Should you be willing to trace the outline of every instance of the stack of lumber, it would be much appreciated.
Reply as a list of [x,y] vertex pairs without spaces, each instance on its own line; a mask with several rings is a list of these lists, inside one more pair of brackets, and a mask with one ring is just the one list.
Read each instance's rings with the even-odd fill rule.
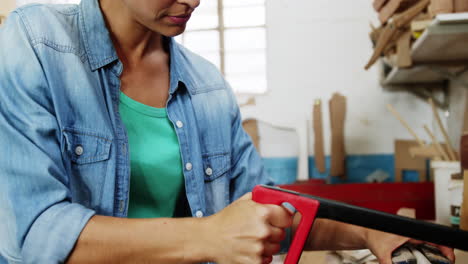
[[381,24],[378,28],[372,27],[370,37],[374,45],[374,53],[365,67],[367,69],[371,67],[379,58],[383,56],[388,64],[392,66],[403,68],[412,66],[411,54],[410,53],[413,42],[418,38],[431,22],[436,15],[445,13],[464,12],[468,12],[468,0],[374,0],[373,5],[374,9],[378,12],[378,16]]

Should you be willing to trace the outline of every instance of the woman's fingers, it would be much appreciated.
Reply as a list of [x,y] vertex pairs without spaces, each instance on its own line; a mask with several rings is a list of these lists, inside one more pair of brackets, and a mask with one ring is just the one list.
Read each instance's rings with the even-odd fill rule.
[[266,205],[269,209],[269,213],[268,220],[271,225],[277,227],[282,228],[286,228],[291,226],[293,222],[293,217],[287,209],[282,206],[274,205]]
[[273,258],[274,257],[271,256],[267,257],[263,257],[262,260],[262,264],[268,264],[272,262]]
[[286,236],[286,232],[284,229],[275,227],[271,227],[271,234],[269,238],[268,239],[269,242],[274,243],[279,243],[284,240]]
[[267,242],[264,247],[264,251],[263,256],[272,256],[280,251],[280,244],[278,243],[269,243]]

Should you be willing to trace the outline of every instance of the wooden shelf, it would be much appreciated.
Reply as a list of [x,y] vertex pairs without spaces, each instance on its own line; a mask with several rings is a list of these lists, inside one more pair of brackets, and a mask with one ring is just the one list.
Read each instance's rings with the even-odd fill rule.
[[425,31],[422,35],[414,44],[412,48],[412,59],[415,64],[425,63],[448,62],[468,62],[468,13],[459,13],[455,14],[447,14],[437,16],[429,27]]
[[393,67],[382,59],[381,83],[385,86],[398,85],[431,84],[438,84],[443,85],[445,81],[455,78],[467,70],[468,62],[468,13],[457,13],[455,14],[448,14],[438,15],[422,35],[413,45],[411,55],[413,62],[413,66],[409,68],[403,68]]
[[418,65],[408,68],[404,68],[392,67],[382,61],[383,73],[383,77],[380,82],[384,85],[393,85],[416,84],[444,84],[445,81],[455,78],[467,70],[468,63],[465,65],[440,65],[434,64]]

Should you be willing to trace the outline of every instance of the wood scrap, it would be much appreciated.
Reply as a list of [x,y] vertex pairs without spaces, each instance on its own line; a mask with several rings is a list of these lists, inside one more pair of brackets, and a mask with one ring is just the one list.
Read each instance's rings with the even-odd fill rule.
[[399,34],[403,34],[407,27],[409,27],[411,20],[420,14],[429,4],[431,0],[420,0],[419,2],[408,9],[402,13],[394,16],[386,25],[379,36],[372,55],[365,67],[366,70],[370,68],[378,59],[384,52],[390,48],[395,44]]
[[391,39],[388,43],[386,48],[384,49],[383,54],[385,55],[392,54],[396,54],[397,50],[397,45],[398,41],[407,31],[407,29],[398,29],[395,33]]
[[314,140],[314,155],[315,165],[317,169],[320,173],[324,173],[326,171],[324,147],[323,128],[321,102],[319,99],[315,101],[313,108],[313,118]]
[[383,6],[387,3],[387,0],[374,0],[373,5],[374,8],[377,12],[381,10]]
[[388,44],[394,36],[397,31],[397,29],[392,25],[387,25],[382,31],[379,35],[376,45],[375,45],[373,54],[368,62],[365,67],[367,71],[377,60],[383,53],[385,49],[389,46]]
[[454,10],[454,0],[431,0],[431,4],[429,6],[429,12],[433,17],[439,14],[452,13]]
[[415,21],[430,20],[432,19],[429,13],[427,12],[422,12],[418,14],[413,20]]
[[396,55],[397,57],[396,66],[402,68],[406,68],[412,66],[411,49],[411,35],[412,37],[411,31],[407,31],[398,39],[397,44],[397,51]]
[[250,106],[254,106],[256,103],[255,97],[250,97],[246,102],[239,105],[239,107]]
[[405,26],[408,26],[413,19],[417,16],[429,5],[430,1],[431,0],[420,0],[419,2],[404,12],[400,14],[395,15],[394,18],[394,22],[396,27],[401,28]]
[[421,147],[425,146],[424,142],[420,139],[414,131],[409,125],[401,116],[395,109],[391,104],[387,104],[387,108],[400,122],[408,131],[416,140]]
[[437,153],[444,161],[449,161],[450,159],[448,155],[439,143],[437,139],[427,126],[428,125],[424,125],[424,128],[427,133],[431,139]]
[[251,137],[253,144],[259,154],[260,152],[260,143],[259,145],[260,139],[258,129],[258,121],[255,119],[247,119],[242,122],[242,125],[247,134]]
[[431,159],[438,159],[436,158],[441,156],[440,155],[435,146],[433,145],[428,145],[424,146],[417,146],[411,147],[409,148],[409,152],[411,157],[415,157]]
[[411,32],[420,32],[425,30],[432,22],[432,20],[431,19],[428,19],[424,20],[416,20],[412,21],[410,26]]
[[403,207],[399,209],[396,214],[402,216],[408,217],[411,218],[416,219],[416,210],[413,208],[409,208]]
[[371,23],[371,29],[372,29],[369,35],[370,38],[374,46],[376,45],[379,38],[384,28],[382,27],[375,28]]
[[432,99],[428,99],[429,103],[431,106],[433,113],[434,117],[436,120],[440,130],[444,136],[445,142],[447,145],[447,149],[449,156],[450,160],[454,161],[458,160],[458,157],[455,151],[452,146],[453,146],[451,142],[447,132],[444,127],[441,120],[436,108],[436,107]]
[[418,1],[419,0],[389,0],[381,9],[379,13],[379,18],[382,24],[386,23],[395,13],[404,11],[405,10],[410,7]]
[[452,0],[454,1],[453,6],[454,12],[468,12],[468,1],[466,0]]
[[345,146],[344,129],[346,110],[346,97],[340,94],[334,93],[329,103],[330,119],[332,139],[331,146],[331,161],[330,176],[337,176],[343,179],[346,177],[345,168]]

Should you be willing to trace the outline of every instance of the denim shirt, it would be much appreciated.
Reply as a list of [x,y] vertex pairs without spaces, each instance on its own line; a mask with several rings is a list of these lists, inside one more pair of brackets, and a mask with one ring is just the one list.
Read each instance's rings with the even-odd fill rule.
[[[0,148],[2,152],[0,160],[0,254],[12,263],[62,263],[66,260],[88,220],[95,214],[126,218],[129,197],[130,167],[127,134],[118,112],[121,73],[124,68],[117,56],[98,4],[97,0],[82,0],[80,5],[30,5],[15,10],[0,30]],[[270,183],[249,137],[242,128],[239,110],[232,91],[215,66],[170,39],[170,94],[167,103],[168,117],[174,125],[179,141],[184,171],[186,195],[191,216],[201,217],[214,214],[258,184]]]

